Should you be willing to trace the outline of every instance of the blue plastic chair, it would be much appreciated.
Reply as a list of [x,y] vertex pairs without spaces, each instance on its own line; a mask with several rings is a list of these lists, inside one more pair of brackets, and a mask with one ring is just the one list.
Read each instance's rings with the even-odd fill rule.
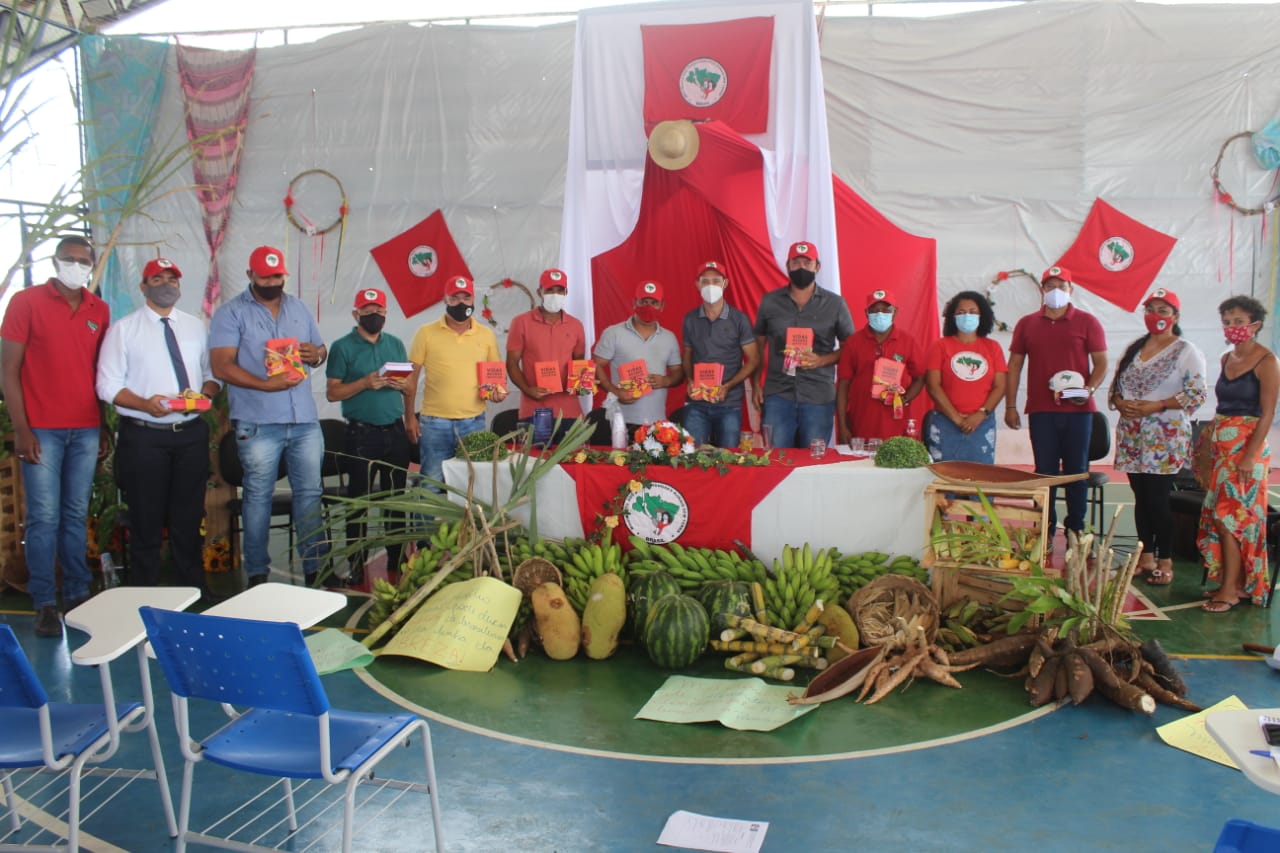
[[[3,772],[3,789],[9,817],[9,836],[20,831],[22,824],[12,778],[15,771],[36,770],[57,773],[68,771],[68,808],[66,850],[79,850],[79,836],[81,784],[86,765],[99,763],[112,757],[118,749],[120,730],[146,713],[142,703],[78,704],[51,702],[9,625],[0,624],[0,768]],[[60,845],[6,844],[3,849],[65,849]]]
[[[356,787],[371,780],[375,766],[416,732],[422,733],[427,785],[379,778],[374,784],[429,794],[437,851],[445,851],[429,728],[417,715],[364,713],[331,709],[299,627],[295,624],[230,618],[141,607],[140,612],[157,659],[165,673],[173,695],[174,715],[184,762],[177,850],[182,853],[188,841],[237,850],[270,850],[275,849],[189,830],[194,767],[204,759],[240,771],[281,778],[290,833],[299,829],[290,779],[321,779],[329,785],[345,785],[342,851],[351,851]],[[234,718],[198,743],[191,738],[187,699],[198,698],[221,704]],[[239,713],[234,705],[248,707]]]

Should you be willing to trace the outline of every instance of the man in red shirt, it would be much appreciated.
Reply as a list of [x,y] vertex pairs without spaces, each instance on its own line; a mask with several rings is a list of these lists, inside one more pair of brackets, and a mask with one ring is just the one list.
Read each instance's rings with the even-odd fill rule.
[[94,249],[85,237],[67,236],[56,245],[54,262],[56,275],[45,284],[15,293],[0,328],[3,389],[15,433],[15,453],[22,463],[26,510],[25,555],[30,577],[29,587],[36,613],[35,633],[52,638],[63,634],[54,564],[56,556],[62,567],[62,595],[65,610],[71,610],[89,597],[90,572],[86,560],[88,503],[99,452],[101,416],[95,388],[98,353],[110,318],[107,304],[86,289],[95,260]]
[[[906,434],[908,418],[917,417],[916,407],[910,405],[923,389],[925,374],[922,348],[912,337],[898,328],[894,322],[897,310],[893,294],[883,289],[868,294],[865,312],[869,322],[843,342],[837,373],[837,420],[838,442],[848,444],[852,436],[882,439]],[[880,359],[898,363],[903,371],[900,382],[894,387],[886,387],[873,395],[876,362]]]
[[[1071,271],[1055,265],[1046,270],[1041,279],[1042,310],[1022,317],[1015,326],[1008,363],[1005,421],[1010,430],[1022,427],[1015,401],[1023,367],[1027,366],[1026,404],[1036,472],[1049,475],[1087,473],[1092,416],[1096,409],[1093,394],[1107,373],[1107,360],[1105,334],[1097,318],[1069,304],[1074,287]],[[1087,499],[1087,483],[1078,481],[1065,486],[1067,509],[1064,528],[1078,532],[1083,530]],[[1049,385],[1054,376],[1071,370],[1085,378],[1082,394],[1064,396]],[[1051,495],[1049,515],[1050,532],[1056,527],[1056,504]]]
[[[580,397],[566,390],[571,360],[585,358],[585,331],[581,322],[563,310],[567,289],[567,275],[558,269],[548,269],[541,274],[539,285],[540,306],[514,318],[508,333],[506,365],[509,377],[520,391],[519,419],[525,422],[531,421],[535,408],[550,408],[553,418],[561,418],[561,426],[553,441],[558,441],[582,413]],[[555,367],[560,392],[539,385],[537,373],[538,364]]]

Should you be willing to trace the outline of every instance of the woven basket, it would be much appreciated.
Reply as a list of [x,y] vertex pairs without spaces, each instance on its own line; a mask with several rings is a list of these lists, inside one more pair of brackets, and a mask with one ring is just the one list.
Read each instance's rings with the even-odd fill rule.
[[888,574],[875,579],[853,594],[846,605],[855,622],[862,643],[869,646],[878,646],[891,640],[899,627],[894,617],[900,617],[909,622],[913,617],[920,616],[930,645],[934,641],[939,625],[940,608],[935,597],[927,587],[915,579],[900,575]]
[[539,586],[548,582],[553,582],[559,585],[563,585],[562,574],[556,565],[550,561],[539,557],[533,557],[521,562],[512,572],[512,585],[519,589],[527,597]]

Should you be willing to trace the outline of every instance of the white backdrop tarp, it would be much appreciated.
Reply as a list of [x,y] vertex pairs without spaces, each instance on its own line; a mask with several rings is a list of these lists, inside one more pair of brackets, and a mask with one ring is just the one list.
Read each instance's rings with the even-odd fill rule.
[[[1276,229],[1215,202],[1209,173],[1222,142],[1241,130],[1256,130],[1280,112],[1280,17],[1273,6],[1168,6],[1120,3],[1040,2],[1007,9],[932,19],[827,19],[820,30],[832,169],[900,227],[938,239],[939,302],[962,289],[987,289],[998,271],[1024,267],[1037,275],[1070,245],[1095,196],[1179,240],[1158,282],[1182,296],[1184,331],[1213,360],[1223,349],[1215,307],[1229,293],[1252,292],[1272,307]],[[318,313],[329,341],[350,330],[350,296],[357,288],[383,285],[367,251],[441,207],[482,291],[507,275],[529,285],[560,257],[575,32],[573,25],[521,28],[375,26],[309,44],[260,50],[239,188],[222,259],[225,298],[240,290],[235,273],[258,243],[287,244],[296,286]],[[179,263],[187,276],[182,308],[198,312],[205,253],[197,205],[188,192],[164,198],[127,228],[121,266],[130,281],[157,249]],[[351,205],[333,303],[336,230],[319,247],[286,222],[282,200],[291,178],[312,167],[326,169],[342,179]],[[1259,169],[1243,143],[1228,149],[1221,175],[1237,201],[1254,207],[1272,192],[1275,173]],[[1101,317],[1114,359],[1142,329],[1141,318],[1078,290],[1077,303]],[[999,317],[1010,323],[1036,307],[1039,295],[1026,279],[1013,279],[992,291]],[[181,96],[171,73],[154,139],[170,140],[182,119]],[[407,319],[393,307],[387,329],[407,340],[421,323],[439,315],[439,307]],[[493,291],[493,306],[502,329],[524,304],[510,292]],[[1001,437],[1001,460],[1029,459],[1026,435]],[[333,219],[333,199],[305,212],[317,222]]]

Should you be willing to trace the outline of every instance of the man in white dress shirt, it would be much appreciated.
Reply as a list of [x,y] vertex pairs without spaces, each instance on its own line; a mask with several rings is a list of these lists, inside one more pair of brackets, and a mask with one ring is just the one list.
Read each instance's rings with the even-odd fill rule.
[[183,391],[192,390],[211,397],[221,388],[210,369],[206,328],[198,318],[174,308],[180,297],[181,272],[171,260],[159,257],[147,263],[140,286],[146,304],[109,327],[99,358],[96,386],[99,399],[116,405],[119,414],[115,472],[129,510],[130,584],[155,586],[160,578],[162,531],[167,527],[177,582],[205,590],[201,528],[209,469],[209,428],[197,411],[175,410]]

